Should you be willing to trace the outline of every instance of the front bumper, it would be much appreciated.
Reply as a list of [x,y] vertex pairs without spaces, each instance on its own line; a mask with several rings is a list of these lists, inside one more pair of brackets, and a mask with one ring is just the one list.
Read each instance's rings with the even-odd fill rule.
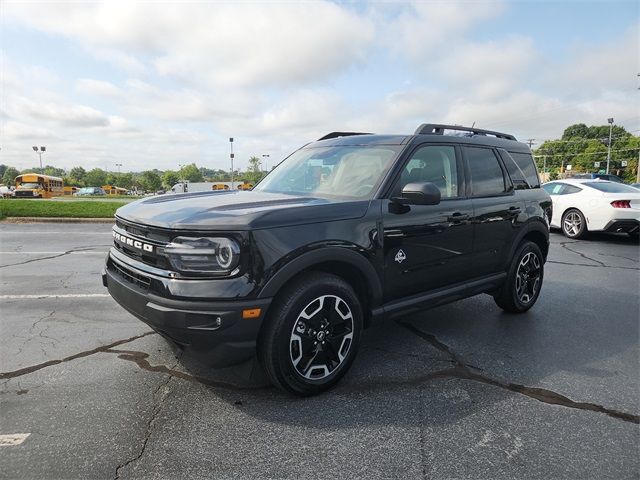
[[[261,324],[272,299],[236,300],[216,300],[212,291],[210,300],[194,299],[171,299],[159,296],[147,288],[141,278],[146,279],[150,277],[148,273],[135,270],[129,265],[125,265],[110,255],[107,260],[107,265],[102,274],[103,283],[111,295],[122,307],[147,324],[154,330],[186,349],[188,353],[209,366],[223,366],[237,364],[249,359],[255,355],[257,338]],[[244,319],[242,313],[244,309],[261,309],[260,315],[255,318]],[[154,282],[171,283],[172,279],[152,278]],[[183,286],[183,294],[189,289]]]

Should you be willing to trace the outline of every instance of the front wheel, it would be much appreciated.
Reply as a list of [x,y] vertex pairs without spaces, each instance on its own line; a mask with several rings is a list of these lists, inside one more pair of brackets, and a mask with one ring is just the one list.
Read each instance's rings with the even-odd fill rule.
[[339,277],[321,272],[311,272],[299,278],[279,294],[258,341],[258,354],[260,361],[273,384],[288,392],[303,396],[313,395],[328,389],[337,383],[346,372],[355,358],[362,329],[363,315],[360,301],[350,285]]
[[544,270],[544,258],[538,245],[530,241],[524,241],[517,250],[509,270],[505,283],[500,290],[494,297],[496,304],[504,310],[513,313],[523,313],[534,305],[539,295],[543,280]]

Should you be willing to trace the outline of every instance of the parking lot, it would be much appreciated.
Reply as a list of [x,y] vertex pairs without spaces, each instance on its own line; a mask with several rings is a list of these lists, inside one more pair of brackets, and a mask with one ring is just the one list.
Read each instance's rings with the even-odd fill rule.
[[585,241],[570,241],[554,232],[542,292],[536,307],[521,317],[503,313],[488,295],[479,296],[395,321],[385,321],[367,330],[355,365],[334,390],[314,398],[296,399],[270,387],[250,365],[211,371],[196,365],[107,296],[99,275],[111,240],[110,224],[0,224],[0,415],[0,435],[30,434],[20,443],[0,436],[0,478],[401,478],[638,478],[639,464],[638,296],[640,271],[638,242],[625,236],[596,235]]

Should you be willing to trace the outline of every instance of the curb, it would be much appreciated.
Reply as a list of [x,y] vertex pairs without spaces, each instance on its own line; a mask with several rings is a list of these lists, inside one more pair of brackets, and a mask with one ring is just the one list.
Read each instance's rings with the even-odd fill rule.
[[7,217],[0,222],[7,223],[115,223],[115,218],[92,218],[70,217],[67,218],[63,217]]

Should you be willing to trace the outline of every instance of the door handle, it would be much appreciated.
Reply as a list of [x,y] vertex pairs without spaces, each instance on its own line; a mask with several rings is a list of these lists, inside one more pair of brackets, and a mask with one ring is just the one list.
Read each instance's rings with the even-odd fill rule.
[[452,222],[458,222],[469,219],[469,214],[463,214],[459,212],[456,212],[451,215],[447,217],[447,221]]
[[512,206],[508,209],[509,213],[518,214],[521,212],[521,208],[519,207]]

